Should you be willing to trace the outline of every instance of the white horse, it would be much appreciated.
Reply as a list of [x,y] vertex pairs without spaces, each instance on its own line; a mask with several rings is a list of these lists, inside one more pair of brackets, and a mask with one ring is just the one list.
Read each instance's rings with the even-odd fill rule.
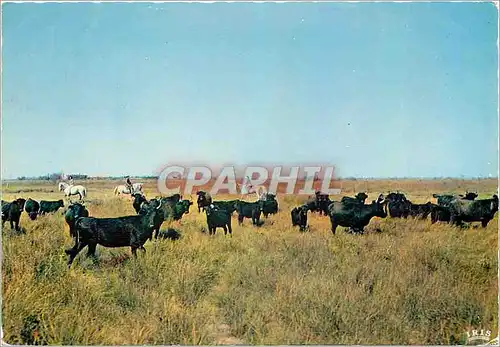
[[124,185],[119,185],[115,187],[114,192],[115,195],[124,194],[131,194],[140,192],[141,193],[144,195],[143,188],[143,183],[133,183],[132,186],[132,190],[134,191],[130,192],[130,188]]
[[65,196],[69,198],[72,195],[79,195],[80,199],[81,200],[86,197],[87,193],[87,191],[85,187],[81,185],[68,185],[68,184],[64,182],[60,182],[58,186],[59,187],[59,191],[64,191]]
[[255,193],[256,195],[257,200],[260,200],[264,198],[267,193],[267,189],[265,186],[261,185],[256,185],[256,186],[251,184],[251,181],[247,175],[246,179],[246,183],[245,180],[242,184],[238,184],[240,187],[240,199],[242,199],[247,196]]

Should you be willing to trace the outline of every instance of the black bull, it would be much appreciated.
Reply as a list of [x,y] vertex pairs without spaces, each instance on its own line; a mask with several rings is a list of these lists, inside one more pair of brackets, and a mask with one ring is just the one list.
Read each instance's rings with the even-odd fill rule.
[[437,199],[437,205],[432,204],[431,213],[431,222],[434,223],[439,222],[437,221],[449,222],[451,217],[450,208],[450,203],[456,199],[472,201],[479,196],[475,193],[468,192],[464,195],[454,195],[444,194],[446,195],[433,194],[433,197]]
[[460,225],[464,222],[481,222],[483,228],[486,228],[489,221],[493,219],[495,214],[498,210],[499,204],[498,196],[495,194],[492,198],[472,201],[461,199],[456,199],[451,202],[449,206],[450,216],[450,224]]
[[299,226],[299,230],[301,231],[305,231],[307,227],[307,215],[308,209],[306,205],[304,205],[297,207],[293,208],[291,212],[292,226]]
[[209,235],[214,235],[217,227],[223,228],[225,236],[228,231],[230,235],[232,235],[231,218],[231,214],[226,210],[218,208],[212,204],[206,207],[205,211],[207,219],[207,224],[209,232]]
[[239,201],[236,204],[236,210],[238,214],[238,223],[241,225],[243,222],[244,218],[250,218],[253,225],[258,225],[260,220],[260,216],[262,212],[262,201],[251,202]]
[[16,231],[20,231],[19,222],[25,203],[25,199],[19,198],[9,203],[2,200],[1,203],[2,229],[5,221],[9,221],[11,229],[15,229]]
[[84,247],[88,246],[88,256],[95,256],[95,252],[97,244],[107,247],[121,247],[130,246],[133,256],[137,256],[136,251],[138,248],[145,252],[143,245],[152,234],[154,226],[154,219],[158,215],[161,204],[157,207],[152,207],[143,215],[127,216],[115,218],[105,218],[83,217],[78,218],[75,222],[74,229],[76,235],[74,247],[65,251],[69,256],[68,267],[71,267],[72,262],[78,254]]
[[352,204],[344,204],[341,202],[333,202],[329,207],[329,213],[331,224],[331,230],[334,235],[338,225],[351,228],[356,232],[363,233],[364,227],[368,224],[372,217],[376,216],[384,219],[387,215],[385,203],[380,197],[377,201],[373,201],[371,205]]

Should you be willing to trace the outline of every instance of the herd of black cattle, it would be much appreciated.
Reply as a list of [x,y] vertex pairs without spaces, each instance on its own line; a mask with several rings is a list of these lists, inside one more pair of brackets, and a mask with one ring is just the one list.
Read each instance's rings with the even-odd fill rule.
[[468,192],[464,195],[446,195],[432,194],[437,200],[437,205],[430,202],[423,204],[415,204],[408,200],[404,194],[391,192],[385,198],[382,194],[370,204],[364,204],[368,196],[363,192],[359,193],[354,197],[344,197],[339,201],[331,201],[327,195],[316,192],[316,197],[310,200],[303,205],[295,208],[291,211],[293,225],[299,226],[302,231],[307,229],[307,212],[310,211],[329,216],[331,223],[331,231],[335,234],[337,226],[348,227],[350,232],[363,233],[364,228],[374,216],[384,218],[389,214],[391,218],[412,218],[426,219],[430,214],[432,224],[440,221],[450,223],[457,226],[462,226],[464,222],[481,222],[484,228],[488,223],[493,218],[499,207],[498,197],[495,193],[490,199],[474,200],[479,196],[475,193]]
[[[426,219],[430,214],[432,223],[440,221],[447,222],[457,226],[462,226],[464,222],[481,222],[484,229],[493,218],[499,207],[498,197],[495,193],[492,198],[476,200],[478,194],[468,192],[464,195],[433,195],[438,203],[414,204],[401,193],[389,193],[385,198],[382,194],[370,204],[364,204],[368,196],[362,192],[353,197],[344,197],[339,201],[331,201],[328,195],[318,192],[305,203],[291,210],[292,226],[298,226],[300,231],[308,231],[307,218],[308,211],[315,212],[329,217],[331,222],[331,230],[334,235],[338,226],[346,227],[349,232],[362,234],[372,217],[413,218]],[[184,214],[188,213],[193,201],[183,199],[178,193],[168,197],[157,197],[148,201],[142,193],[132,194],[134,208],[137,215],[109,218],[100,218],[90,217],[84,203],[76,202],[70,204],[65,212],[65,219],[75,243],[73,247],[64,251],[69,256],[68,267],[83,248],[88,246],[88,256],[94,256],[97,244],[107,247],[131,247],[132,253],[135,257],[137,249],[145,252],[144,244],[148,239],[157,238],[179,239],[180,235],[176,230],[170,228],[165,231],[160,231],[161,224],[167,220],[180,220]],[[245,218],[251,219],[253,225],[258,226],[263,224],[259,217],[278,213],[278,202],[274,194],[266,193],[253,203],[239,200],[221,201],[213,201],[211,195],[200,190],[197,194],[198,212],[205,211],[209,235],[214,235],[217,228],[222,228],[225,234],[232,234],[231,217],[235,211],[238,215],[238,223],[242,224]],[[55,212],[64,207],[64,200],[38,202],[30,198],[27,200],[20,198],[10,202],[2,201],[2,228],[6,220],[10,222],[11,229],[20,230],[19,225],[20,216],[24,210],[32,221],[39,215]]]

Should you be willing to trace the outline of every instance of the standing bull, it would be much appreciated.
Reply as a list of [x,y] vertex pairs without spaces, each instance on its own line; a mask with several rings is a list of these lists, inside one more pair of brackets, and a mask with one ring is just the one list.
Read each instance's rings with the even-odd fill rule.
[[298,207],[293,208],[291,212],[292,226],[299,226],[299,230],[304,232],[307,228],[307,215],[308,209],[306,205],[303,205]]
[[20,231],[19,222],[26,200],[22,198],[19,198],[9,203],[2,200],[1,203],[2,229],[5,221],[9,221],[11,229],[15,229],[16,231]]
[[216,229],[217,227],[223,228],[225,236],[228,231],[230,235],[232,235],[231,220],[231,214],[225,210],[218,208],[212,204],[205,207],[205,211],[207,218],[207,224],[209,232],[209,235],[215,235]]
[[346,205],[340,202],[333,202],[329,208],[329,213],[331,224],[331,230],[334,235],[338,225],[351,228],[356,232],[363,233],[364,226],[368,225],[372,217],[386,218],[387,214],[385,207],[385,202],[381,194],[377,200],[378,201],[374,201],[369,205],[357,205],[359,204]]
[[140,249],[145,252],[144,244],[151,235],[154,227],[154,219],[160,211],[161,204],[157,207],[150,207],[144,215],[127,216],[115,218],[105,218],[83,217],[76,219],[74,227],[74,232],[76,233],[75,244],[72,248],[64,251],[69,255],[68,268],[70,268],[74,259],[83,248],[88,246],[88,256],[95,256],[96,246],[99,244],[105,247],[123,247],[130,246],[133,256],[137,257],[136,250]]
[[489,221],[493,219],[495,214],[498,210],[499,204],[498,196],[496,194],[491,197],[493,198],[472,201],[463,199],[456,199],[451,202],[449,206],[450,216],[450,223],[459,226],[464,222],[481,222],[483,228],[486,228]]
[[262,210],[261,201],[251,202],[253,203],[242,201],[237,201],[236,204],[236,210],[238,214],[238,222],[240,226],[243,222],[244,218],[252,218],[252,225],[259,225],[260,217]]
[[433,197],[437,199],[437,205],[432,204],[431,211],[431,223],[436,223],[437,221],[450,222],[451,215],[450,210],[450,203],[456,199],[471,201],[473,201],[478,197],[477,193],[469,192],[464,195],[451,195],[447,194],[445,195],[433,194]]

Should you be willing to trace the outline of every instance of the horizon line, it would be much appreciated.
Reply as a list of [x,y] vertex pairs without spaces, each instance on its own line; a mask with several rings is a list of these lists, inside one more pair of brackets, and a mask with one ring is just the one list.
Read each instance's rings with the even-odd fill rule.
[[[371,177],[355,176],[346,176],[344,177],[331,178],[332,181],[353,180],[487,180],[485,179],[492,180],[494,179],[499,180],[499,176],[486,177],[476,176],[459,177],[453,176],[426,176],[422,177],[408,176],[379,177],[375,176]],[[96,179],[111,180],[118,180],[126,178],[127,176],[133,179],[143,179],[152,180],[160,178],[156,175],[136,175],[114,176],[93,176],[89,175],[85,178],[75,178],[79,181]],[[41,179],[38,177],[30,177],[22,178],[22,176],[17,178],[1,179],[2,182],[19,181],[50,181],[53,179]],[[236,175],[236,179],[242,179],[245,177]],[[186,180],[181,178],[168,179],[171,180]],[[54,181],[66,181],[59,178]],[[210,181],[217,179],[215,178],[211,178]],[[300,177],[299,181],[304,179]],[[268,178],[269,181],[272,178]]]

